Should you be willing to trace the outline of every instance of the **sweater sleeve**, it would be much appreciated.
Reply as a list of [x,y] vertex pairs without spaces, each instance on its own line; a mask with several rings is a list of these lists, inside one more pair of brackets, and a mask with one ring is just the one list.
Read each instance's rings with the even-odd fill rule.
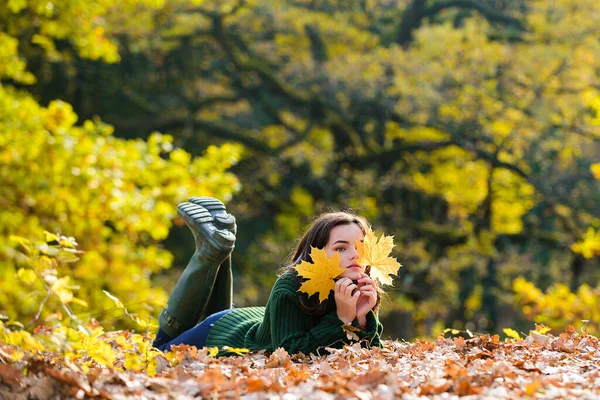
[[[381,335],[383,331],[383,326],[378,319],[374,312],[372,310],[366,315],[367,323],[365,329],[361,329],[357,334],[361,340],[363,340],[367,347],[373,347],[371,346],[381,347]],[[354,326],[360,328],[356,320],[353,323]]]
[[315,353],[318,348],[324,346],[330,346],[341,341],[347,341],[345,333],[342,328],[344,324],[338,317],[335,311],[326,314],[316,326],[310,327],[309,320],[300,307],[298,293],[287,291],[280,291],[273,297],[274,303],[271,308],[270,325],[273,348],[282,347],[289,353],[293,354],[301,352],[306,354]]

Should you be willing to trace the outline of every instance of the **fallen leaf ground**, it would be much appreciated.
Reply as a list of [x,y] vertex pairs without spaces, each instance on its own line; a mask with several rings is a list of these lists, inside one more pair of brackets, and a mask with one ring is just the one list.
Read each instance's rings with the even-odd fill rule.
[[8,360],[15,347],[0,343],[0,399],[50,399],[54,398],[145,399],[237,398],[256,399],[322,399],[345,398],[372,399],[418,398],[453,399],[461,397],[472,399],[534,398],[539,399],[600,399],[600,348],[598,338],[570,330],[558,336],[533,332],[523,340],[499,341],[498,336],[483,335],[470,339],[441,337],[434,341],[418,340],[414,343],[387,341],[382,349],[363,349],[357,344],[340,350],[329,349],[329,354],[318,356],[288,355],[282,348],[272,354],[252,353],[242,357],[212,358],[206,349],[198,350],[185,346],[177,348],[171,357],[158,357],[156,376],[97,365],[84,371],[75,363],[42,353],[26,357],[12,363]]

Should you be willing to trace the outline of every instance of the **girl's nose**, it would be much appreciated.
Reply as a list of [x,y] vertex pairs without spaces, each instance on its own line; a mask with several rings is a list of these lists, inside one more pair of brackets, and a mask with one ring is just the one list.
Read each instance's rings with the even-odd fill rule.
[[358,259],[360,255],[359,254],[356,248],[355,250],[354,248],[352,256],[349,258],[352,260]]

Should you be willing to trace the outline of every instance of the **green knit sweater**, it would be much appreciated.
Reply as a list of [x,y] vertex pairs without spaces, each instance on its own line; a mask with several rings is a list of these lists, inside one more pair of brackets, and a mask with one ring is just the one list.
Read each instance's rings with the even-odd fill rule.
[[[236,348],[246,348],[250,350],[266,350],[270,352],[282,346],[288,353],[293,354],[301,352],[305,354],[316,353],[319,348],[325,346],[339,348],[346,344],[351,342],[342,328],[344,323],[338,318],[334,302],[330,302],[325,314],[318,317],[305,314],[300,307],[298,290],[300,285],[297,277],[290,273],[286,273],[279,277],[274,285],[267,303],[265,307],[255,307],[235,309],[218,320],[211,329],[205,346],[221,348],[225,346]],[[359,328],[356,321],[352,324],[360,329],[356,334],[366,345],[375,346],[381,346],[380,339],[383,327],[374,313],[370,311],[367,316],[367,325],[364,330]]]

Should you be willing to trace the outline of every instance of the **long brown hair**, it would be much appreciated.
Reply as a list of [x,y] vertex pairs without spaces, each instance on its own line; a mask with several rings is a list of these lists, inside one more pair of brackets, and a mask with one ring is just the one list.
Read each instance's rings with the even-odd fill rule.
[[[312,262],[310,255],[311,247],[323,249],[329,240],[330,232],[336,227],[341,225],[356,224],[365,235],[371,226],[366,219],[351,212],[347,211],[338,211],[336,212],[329,212],[319,215],[311,224],[306,231],[301,237],[288,265],[280,270],[281,274],[288,273],[298,276],[296,269],[294,267],[303,261]],[[300,304],[301,308],[306,314],[319,316],[324,314],[327,309],[329,303],[334,302],[334,296],[332,291],[326,300],[319,302],[318,293],[310,297],[305,293],[300,293]],[[379,285],[377,285],[377,303],[373,310],[376,312],[381,300]],[[298,277],[300,282],[304,281],[304,278]]]

